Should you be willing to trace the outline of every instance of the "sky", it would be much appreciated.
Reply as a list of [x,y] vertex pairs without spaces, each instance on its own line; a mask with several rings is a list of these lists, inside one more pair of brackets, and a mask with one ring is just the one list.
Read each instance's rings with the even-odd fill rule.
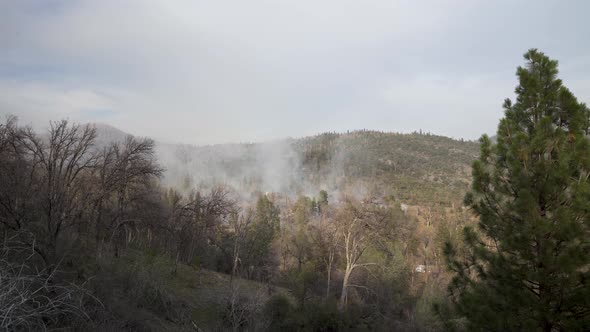
[[204,144],[263,141],[286,137],[301,137],[322,132],[361,129],[407,132],[422,130],[456,138],[475,139],[484,133],[493,134],[503,113],[501,106],[505,98],[514,96],[516,66],[523,64],[522,55],[530,48],[537,48],[559,61],[561,78],[580,100],[590,103],[590,26],[587,22],[590,5],[589,1],[500,1],[288,0],[210,1],[188,0],[108,0],[93,1],[38,0],[0,0],[0,115],[16,114],[22,122],[44,129],[53,120],[106,123],[133,134],[173,143]]

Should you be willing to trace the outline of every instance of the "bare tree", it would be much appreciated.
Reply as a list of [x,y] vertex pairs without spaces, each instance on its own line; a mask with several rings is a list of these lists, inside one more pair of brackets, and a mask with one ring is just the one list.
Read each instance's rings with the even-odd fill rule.
[[365,251],[379,234],[379,230],[387,216],[380,209],[375,207],[369,202],[358,203],[349,199],[337,217],[339,224],[338,236],[343,252],[345,263],[345,267],[339,306],[342,311],[347,306],[349,287],[366,288],[365,286],[357,285],[351,283],[351,277],[356,268],[376,265],[376,263],[367,262],[363,263],[361,259]]
[[[166,225],[167,237],[160,233],[159,237],[165,237],[166,247],[175,258],[177,263],[184,262],[196,268],[194,258],[205,258],[210,246],[214,246],[230,259],[235,256],[232,252],[232,245],[227,244],[229,234],[234,226],[234,217],[239,218],[239,213],[231,193],[227,188],[219,186],[214,188],[205,196],[198,192],[192,192],[186,197],[171,188],[163,194],[163,201],[165,213],[162,219]],[[149,227],[154,228],[156,224]]]
[[115,211],[114,216],[108,225],[111,240],[118,236],[118,241],[114,241],[115,251],[115,255],[118,256],[119,244],[124,237],[132,225],[136,227],[140,220],[129,214],[130,205],[144,197],[148,193],[152,180],[160,176],[163,170],[158,166],[154,160],[154,142],[150,139],[138,139],[128,136],[122,146],[115,144],[113,147],[116,158],[115,169],[115,181],[116,185],[114,189],[115,203]]
[[248,211],[244,214],[240,215],[237,213],[233,214],[231,218],[231,222],[233,229],[233,247],[232,264],[232,268],[230,280],[230,284],[232,284],[234,279],[237,275],[240,261],[241,249],[245,242],[248,230],[252,221],[252,211]]
[[37,188],[35,182],[35,173],[33,165],[29,161],[29,159],[23,146],[20,142],[23,138],[23,129],[18,127],[16,117],[8,117],[5,124],[0,124],[0,223],[3,227],[3,232],[13,232],[18,233],[29,228],[33,220],[35,220]]
[[242,331],[248,323],[253,324],[253,317],[261,310],[263,303],[263,294],[259,291],[251,297],[246,296],[237,283],[233,283],[230,287],[230,292],[227,299],[227,311],[226,309],[227,320],[230,324],[233,331]]
[[225,252],[229,257],[232,254],[227,252],[227,248],[220,243],[217,235],[223,233],[225,229],[229,226],[228,218],[238,213],[237,205],[232,196],[232,192],[224,186],[216,186],[210,190],[208,194],[203,196],[198,193],[192,198],[186,208],[190,210],[191,216],[186,225],[186,246],[191,260],[198,249],[205,249],[206,245],[210,244]]
[[322,216],[318,223],[312,227],[310,233],[313,244],[321,260],[325,265],[327,276],[326,295],[326,299],[328,299],[330,295],[331,281],[331,274],[336,256],[339,237],[339,230],[334,220],[327,219]]
[[[128,135],[123,143],[114,143],[98,152],[97,165],[97,177],[98,185],[94,197],[95,234],[98,250],[101,243],[106,240],[111,241],[126,234],[131,226],[137,224],[137,220],[130,217],[128,213],[129,205],[142,198],[148,192],[153,180],[161,175],[163,171],[154,160],[154,142],[150,139],[138,139]],[[107,220],[103,220],[105,205],[110,202],[110,208],[112,212]],[[115,256],[118,252],[118,241],[115,241]]]
[[21,148],[31,168],[30,176],[33,180],[35,192],[38,197],[38,207],[39,213],[37,217],[40,223],[39,227],[33,227],[35,232],[39,234],[38,239],[43,241],[43,250],[39,252],[47,264],[56,263],[58,239],[64,230],[79,223],[87,210],[87,204],[90,200],[90,182],[86,178],[88,174],[96,165],[96,157],[91,152],[91,148],[96,135],[95,129],[89,126],[69,125],[67,121],[51,122],[51,127],[47,137],[43,138],[36,135],[31,128],[24,128],[16,138],[16,142]]

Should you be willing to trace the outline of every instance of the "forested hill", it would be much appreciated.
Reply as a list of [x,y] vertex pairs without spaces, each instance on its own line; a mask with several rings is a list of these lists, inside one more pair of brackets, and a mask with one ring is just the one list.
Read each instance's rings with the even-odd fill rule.
[[316,195],[319,190],[323,189],[336,199],[341,193],[356,196],[392,197],[406,204],[419,205],[441,204],[447,206],[460,203],[470,183],[470,164],[477,156],[479,150],[477,142],[458,140],[436,135],[416,133],[404,134],[362,130],[345,133],[325,133],[314,136],[296,139],[286,139],[262,143],[227,144],[203,146],[172,144],[157,144],[158,160],[166,170],[164,183],[181,189],[206,188],[220,184],[230,186],[242,195],[249,195],[256,192],[273,192],[286,195]]
[[[469,183],[468,166],[477,153],[477,144],[426,134],[400,134],[365,131],[339,134],[327,133],[311,137],[252,144],[231,144],[202,147],[156,143],[148,139],[130,137],[118,129],[97,124],[95,128],[55,121],[47,134],[37,135],[30,127],[20,127],[14,117],[0,125],[0,224],[7,239],[0,261],[14,283],[24,284],[11,296],[17,300],[32,293],[33,299],[18,305],[27,310],[45,310],[31,322],[9,321],[10,326],[22,325],[60,327],[91,323],[98,330],[223,330],[290,330],[443,330],[431,309],[434,299],[441,299],[450,277],[443,271],[443,242],[456,243],[462,226],[471,221],[471,213],[454,204],[461,200]],[[69,322],[61,319],[67,311]],[[54,270],[49,277],[43,271]]]
[[354,183],[366,186],[370,193],[383,196],[394,195],[395,198],[412,204],[439,203],[447,204],[461,199],[470,182],[470,166],[479,151],[478,143],[461,141],[441,136],[415,133],[409,134],[388,133],[372,131],[356,131],[345,134],[323,134],[298,140],[295,145],[302,155],[304,168],[310,178],[322,181],[330,178],[335,170],[338,177],[337,182],[347,185]]

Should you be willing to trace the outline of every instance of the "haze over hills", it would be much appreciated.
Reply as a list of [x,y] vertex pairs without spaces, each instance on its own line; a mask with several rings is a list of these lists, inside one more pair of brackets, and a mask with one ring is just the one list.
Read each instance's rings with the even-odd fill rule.
[[[187,191],[194,189],[207,190],[216,185],[226,185],[245,196],[259,192],[271,192],[293,197],[300,195],[314,196],[321,190],[326,190],[336,199],[341,193],[358,197],[373,196],[377,198],[392,197],[408,204],[423,205],[441,204],[447,206],[460,202],[470,180],[470,164],[477,156],[479,143],[471,141],[456,140],[442,136],[419,133],[406,134],[359,130],[345,133],[327,133],[296,139],[291,138],[267,142],[200,146],[156,142],[157,159],[165,170],[164,184]],[[97,123],[98,142],[122,141],[128,134],[114,127]]]

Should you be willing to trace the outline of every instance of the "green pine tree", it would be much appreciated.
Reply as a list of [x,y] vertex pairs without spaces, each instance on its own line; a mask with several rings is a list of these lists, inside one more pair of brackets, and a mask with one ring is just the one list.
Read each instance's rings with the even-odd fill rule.
[[464,231],[466,250],[460,253],[448,243],[445,251],[449,265],[455,276],[449,287],[454,310],[466,321],[468,330],[491,331],[577,331],[590,329],[590,145],[587,135],[589,111],[585,104],[579,103],[558,77],[558,63],[532,48],[524,56],[527,66],[516,69],[519,83],[515,91],[517,96],[515,103],[508,99],[504,102],[505,116],[500,122],[495,145],[485,134],[481,139],[481,156],[473,165],[473,189],[466,195],[465,202],[480,218],[477,229],[467,227]]

